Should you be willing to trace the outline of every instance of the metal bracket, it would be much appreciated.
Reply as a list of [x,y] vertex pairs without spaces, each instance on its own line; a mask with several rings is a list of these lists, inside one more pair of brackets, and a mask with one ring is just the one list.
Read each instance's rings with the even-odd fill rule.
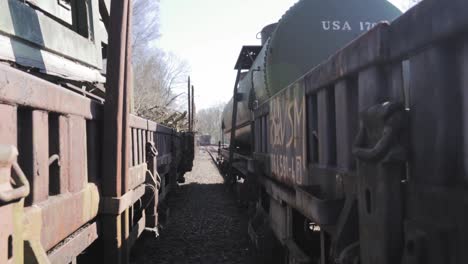
[[[399,139],[400,131],[405,127],[406,112],[402,103],[386,102],[371,107],[362,113],[361,114],[362,121],[360,127],[353,149],[353,153],[358,159],[369,162],[382,160],[387,161],[401,161],[406,160],[406,153],[401,145],[399,145]],[[369,141],[375,141],[373,140],[378,139],[374,146],[369,146]]]
[[149,141],[147,142],[146,143],[146,149],[147,157],[153,158],[157,156],[158,154],[158,152],[153,141]]
[[396,263],[401,260],[401,242],[403,238],[403,218],[404,210],[403,206],[404,192],[401,181],[406,178],[406,153],[407,139],[406,135],[407,123],[407,113],[402,103],[396,102],[385,102],[371,107],[361,113],[361,122],[356,141],[353,147],[353,153],[358,159],[357,173],[358,177],[357,191],[359,219],[359,237],[360,263],[374,263],[387,264]]
[[0,192],[0,204],[4,204],[13,202],[20,199],[24,198],[29,195],[30,190],[30,186],[26,176],[25,175],[16,161],[18,155],[18,151],[15,146],[9,145],[0,145],[0,166],[3,176],[2,178],[7,178],[11,177],[11,167],[13,169],[17,178],[15,181],[19,187],[6,191]]

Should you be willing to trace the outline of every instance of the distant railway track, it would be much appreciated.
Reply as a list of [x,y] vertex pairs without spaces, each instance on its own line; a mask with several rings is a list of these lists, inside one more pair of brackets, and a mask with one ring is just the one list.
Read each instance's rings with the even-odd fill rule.
[[208,153],[212,160],[215,164],[216,165],[218,164],[217,157],[216,158],[217,154],[218,150],[217,151],[218,146],[216,145],[208,145],[204,146],[200,146],[199,148],[204,151]]

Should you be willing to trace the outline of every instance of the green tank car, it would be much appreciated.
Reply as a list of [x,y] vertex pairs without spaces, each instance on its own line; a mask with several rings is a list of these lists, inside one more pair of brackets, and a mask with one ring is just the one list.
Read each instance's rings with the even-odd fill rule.
[[[250,124],[252,120],[251,109],[263,103],[333,54],[339,49],[360,35],[369,30],[379,22],[384,21],[392,21],[402,13],[394,5],[384,0],[355,0],[349,1],[331,0],[327,1],[307,0],[301,0],[289,9],[277,23],[266,26],[262,31],[262,46],[244,46],[235,68],[242,67],[243,70],[237,91],[242,94],[241,99],[238,103],[235,143],[238,150],[245,153],[251,152],[252,141]],[[223,114],[222,129],[227,139],[231,128],[233,103],[232,98],[225,108]],[[249,55],[250,63],[243,65],[239,62]]]

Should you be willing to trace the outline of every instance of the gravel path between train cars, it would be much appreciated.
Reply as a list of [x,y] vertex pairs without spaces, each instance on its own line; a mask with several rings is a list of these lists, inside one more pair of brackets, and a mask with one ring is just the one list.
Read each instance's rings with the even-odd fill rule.
[[186,183],[182,184],[170,195],[168,203],[171,208],[168,225],[162,230],[160,238],[145,238],[138,242],[131,263],[160,263],[164,264],[193,263],[201,263],[205,264],[214,263],[255,263],[253,250],[250,248],[247,233],[247,221],[245,209],[239,209],[234,196],[223,183],[223,179],[216,168],[207,152],[200,149],[197,153],[192,172],[186,174]]

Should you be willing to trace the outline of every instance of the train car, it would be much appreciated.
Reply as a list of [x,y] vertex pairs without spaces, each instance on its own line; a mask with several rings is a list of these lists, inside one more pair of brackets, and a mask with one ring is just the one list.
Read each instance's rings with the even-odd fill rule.
[[[276,30],[265,30],[264,46],[244,46],[237,62],[238,80],[233,99],[226,109],[223,121],[225,136],[231,138],[230,149],[221,149],[224,172],[244,186],[239,194],[256,208],[249,222],[249,234],[256,248],[267,256],[266,263],[412,263],[464,263],[468,261],[466,250],[466,194],[466,121],[464,113],[468,104],[466,91],[468,62],[467,19],[468,5],[463,1],[425,0],[397,18],[399,12],[384,1],[372,1],[373,7],[367,6],[371,1],[312,1],[302,0],[276,24]],[[365,29],[359,37],[353,40],[360,33],[343,30],[347,21],[351,29]],[[348,37],[335,42],[334,36],[345,33]],[[303,65],[292,60],[306,58]],[[392,23],[379,23],[385,19]],[[369,11],[374,17],[366,17]]]
[[207,134],[205,135],[200,135],[198,138],[198,143],[200,146],[204,146],[211,145],[211,135]]
[[158,213],[169,191],[193,164],[193,132],[183,133],[131,114],[130,109],[132,89],[130,68],[131,36],[128,26],[131,22],[131,1],[85,1],[27,1],[1,0],[0,5],[0,224],[0,263],[128,263],[131,247],[144,230],[158,232]]

